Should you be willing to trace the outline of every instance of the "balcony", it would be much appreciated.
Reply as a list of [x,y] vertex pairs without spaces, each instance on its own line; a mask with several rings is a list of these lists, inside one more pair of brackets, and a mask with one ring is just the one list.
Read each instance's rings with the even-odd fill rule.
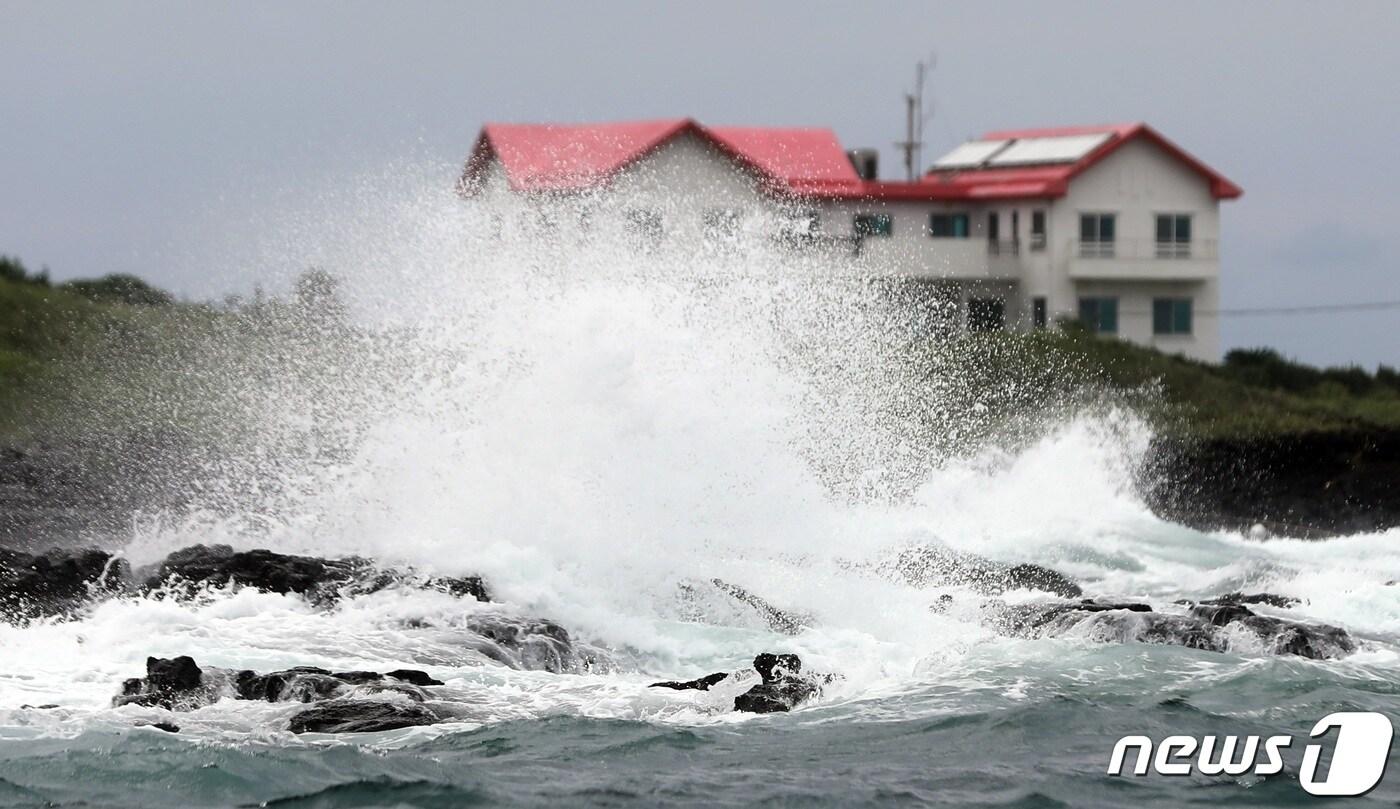
[[1072,240],[1069,245],[1069,276],[1077,280],[1206,280],[1218,276],[1218,243],[1214,240],[1198,240],[1191,242],[1161,242],[1151,239],[1129,239],[1112,241]]

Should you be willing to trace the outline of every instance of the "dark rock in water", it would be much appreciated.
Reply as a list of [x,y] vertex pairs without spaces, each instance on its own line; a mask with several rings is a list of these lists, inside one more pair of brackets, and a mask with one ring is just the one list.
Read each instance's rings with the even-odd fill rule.
[[1074,633],[1102,641],[1159,643],[1216,652],[1229,651],[1241,630],[1253,635],[1266,650],[1274,654],[1289,654],[1315,659],[1331,659],[1355,651],[1355,643],[1344,629],[1328,625],[1304,623],[1258,615],[1243,605],[1232,603],[1195,605],[1184,615],[1156,612],[1147,604],[1086,601],[1072,603],[1027,604],[1010,607],[1003,604],[992,605],[993,620],[1003,632],[1023,637],[1051,637]]
[[802,662],[796,654],[783,654],[761,653],[753,660],[753,668],[757,671],[764,682],[768,682],[780,677],[800,674],[802,670]]
[[1289,654],[1314,659],[1331,659],[1355,651],[1355,643],[1344,629],[1326,624],[1308,624],[1267,616],[1261,616],[1240,605],[1214,605],[1204,604],[1192,608],[1192,614],[1213,626],[1222,627],[1237,625],[1246,628],[1260,639],[1268,650],[1275,654]]
[[1240,592],[1233,592],[1200,602],[1207,605],[1246,605],[1263,604],[1283,609],[1290,608],[1301,603],[1300,599],[1276,594],[1264,593],[1245,594]]
[[788,712],[802,702],[812,697],[820,690],[820,686],[810,679],[794,677],[784,677],[771,682],[761,683],[735,698],[734,707],[737,711],[756,713]]
[[115,705],[135,704],[164,707],[171,710],[189,710],[209,703],[223,695],[245,700],[306,703],[346,696],[356,689],[362,692],[398,693],[416,702],[424,702],[428,697],[421,687],[443,684],[422,671],[402,669],[385,674],[369,671],[334,672],[318,667],[299,667],[263,674],[250,670],[233,672],[223,669],[202,669],[188,656],[171,659],[148,658],[147,677],[124,680],[122,693],[113,700]]
[[1352,431],[1320,431],[1194,440],[1161,436],[1154,439],[1135,482],[1148,506],[1162,518],[1204,530],[1224,528],[1246,531],[1258,523],[1274,535],[1311,538],[1379,531],[1400,525],[1400,451],[1400,429],[1369,428]]
[[490,596],[482,579],[474,576],[467,577],[434,577],[427,580],[425,586],[430,589],[436,589],[460,597],[465,597],[469,596],[481,602],[490,602]]
[[666,681],[649,684],[650,688],[666,688],[676,690],[698,690],[707,691],[714,685],[731,676],[728,672],[718,672],[688,681]]
[[735,698],[734,708],[739,711],[757,713],[788,712],[797,705],[820,692],[823,679],[801,675],[802,663],[798,655],[762,653],[754,659],[753,666],[763,681]]
[[332,733],[372,732],[432,724],[439,721],[439,717],[424,706],[364,700],[333,700],[299,712],[291,718],[289,728],[294,733],[316,732]]
[[[760,653],[753,661],[753,668],[759,675],[761,682],[734,698],[734,710],[756,713],[786,712],[819,693],[823,685],[832,679],[831,675],[817,676],[802,674],[802,660],[795,654]],[[742,672],[737,673],[717,672],[694,680],[686,681],[668,681],[653,683],[648,687],[678,690],[693,690],[708,691],[714,686],[732,677],[744,678],[746,674]]]
[[336,679],[349,684],[354,685],[381,681],[385,676],[377,672],[369,671],[348,671],[346,672],[337,672],[330,675]]
[[893,571],[907,582],[918,587],[949,586],[965,585],[987,595],[998,595],[1009,590],[1022,589],[1038,590],[1069,598],[1082,596],[1082,589],[1070,579],[1057,571],[1038,565],[1026,563],[1007,566],[974,555],[957,552],[943,546],[928,545],[905,549],[893,564]]
[[147,673],[145,678],[132,678],[124,681],[122,694],[113,701],[115,706],[130,704],[178,710],[190,709],[207,700],[208,696],[204,691],[203,672],[193,659],[186,655],[170,659],[148,657],[146,664]]
[[586,663],[577,653],[567,629],[547,619],[527,618],[497,613],[483,613],[469,617],[466,623],[468,629],[480,636],[481,640],[474,645],[478,651],[490,658],[513,668],[548,671],[554,673],[579,670]]
[[710,582],[722,592],[754,609],[767,623],[772,630],[789,635],[797,635],[809,623],[809,619],[779,609],[743,588],[716,578]]
[[384,673],[385,676],[418,686],[434,686],[443,685],[443,682],[432,677],[425,672],[418,670],[412,670],[400,669]]
[[315,600],[335,598],[338,589],[364,572],[364,560],[333,560],[283,554],[267,550],[237,551],[226,545],[195,545],[170,554],[146,581],[146,588],[155,589],[176,584],[226,586],[231,584],[249,587],[268,592],[302,594]]
[[154,723],[140,723],[136,727],[149,727],[169,733],[179,733],[181,729],[178,725],[168,722],[156,722]]
[[1059,572],[1034,564],[1023,563],[1011,566],[1005,570],[1003,581],[1005,590],[1028,589],[1052,593],[1067,598],[1078,597],[1083,594],[1081,587]]
[[340,695],[348,689],[349,683],[334,676],[328,670],[312,667],[297,667],[287,670],[260,675],[255,672],[246,670],[238,673],[235,685],[238,698],[271,702],[311,702]]
[[341,597],[368,594],[396,586],[415,586],[487,602],[489,597],[484,583],[477,577],[451,577],[423,578],[408,571],[379,568],[370,560],[359,557],[332,559],[284,554],[264,549],[237,551],[226,545],[196,545],[172,553],[146,578],[145,587],[151,590],[178,585],[191,589],[201,586],[245,586],[268,592],[300,594],[315,603],[331,603]]
[[110,595],[124,586],[128,571],[125,561],[97,549],[73,550],[54,549],[36,556],[0,548],[0,620],[13,620],[71,614],[98,596]]
[[1230,623],[1244,619],[1255,614],[1246,607],[1235,604],[1221,604],[1217,605],[1203,605],[1192,608],[1191,613],[1212,626],[1221,627]]

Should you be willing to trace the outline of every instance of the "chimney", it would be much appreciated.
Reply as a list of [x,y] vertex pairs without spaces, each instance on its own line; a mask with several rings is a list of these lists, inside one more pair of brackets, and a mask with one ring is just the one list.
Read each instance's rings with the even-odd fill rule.
[[878,150],[871,148],[861,148],[848,151],[847,155],[857,174],[862,180],[873,181],[878,179]]

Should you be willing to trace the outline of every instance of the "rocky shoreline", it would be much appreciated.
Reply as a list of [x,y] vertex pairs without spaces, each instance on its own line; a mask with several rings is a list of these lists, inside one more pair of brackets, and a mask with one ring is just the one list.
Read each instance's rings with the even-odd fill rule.
[[1381,531],[1400,526],[1400,431],[1368,431],[1284,434],[1246,438],[1189,439],[1157,438],[1152,444],[1137,483],[1148,505],[1162,518],[1202,530],[1226,529],[1250,532],[1261,526],[1265,535],[1312,538]]
[[[126,596],[179,600],[203,598],[213,591],[246,588],[303,598],[314,609],[333,611],[343,600],[399,588],[433,591],[462,602],[460,644],[480,653],[480,664],[569,674],[610,670],[609,652],[580,642],[560,623],[493,604],[487,584],[476,576],[435,577],[357,557],[335,559],[284,554],[262,549],[239,551],[223,545],[195,545],[171,554],[159,563],[134,570],[122,557],[95,549],[53,550],[37,555],[0,550],[0,621],[22,625],[35,620],[76,620],[105,600]],[[1031,639],[1068,636],[1104,643],[1159,643],[1218,653],[1239,651],[1322,660],[1344,657],[1357,650],[1359,644],[1344,628],[1255,611],[1262,607],[1286,612],[1299,602],[1284,595],[1232,593],[1208,600],[1160,605],[1083,597],[1083,587],[1057,571],[1031,564],[1006,565],[936,546],[917,546],[871,571],[928,592],[930,612],[957,610],[1002,635]],[[292,732],[369,732],[454,721],[469,714],[471,706],[433,689],[446,684],[422,669],[340,672],[305,665],[272,672],[202,667],[190,656],[147,659],[145,676],[125,679],[112,706],[134,705],[174,712],[191,711],[224,699],[315,705],[290,715],[286,729]],[[788,712],[817,698],[840,673],[808,673],[796,653],[759,652],[750,669],[715,673],[692,680],[655,682],[650,687],[667,690],[717,692],[735,711],[750,713]],[[676,594],[678,601],[695,600],[705,590],[753,612],[781,634],[799,635],[814,624],[811,618],[780,608],[747,589],[716,579],[686,583]],[[1009,603],[999,597],[1008,590],[1037,591],[1039,599]],[[421,621],[404,623],[404,631],[428,629]],[[161,721],[156,727],[178,733],[177,723]]]

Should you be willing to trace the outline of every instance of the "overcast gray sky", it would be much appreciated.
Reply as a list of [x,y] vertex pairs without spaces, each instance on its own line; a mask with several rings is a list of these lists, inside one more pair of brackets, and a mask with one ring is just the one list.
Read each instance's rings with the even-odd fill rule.
[[[886,175],[898,170],[890,147],[902,128],[901,99],[917,59],[936,51],[927,157],[990,128],[1146,120],[1246,188],[1244,198],[1225,205],[1222,243],[1225,308],[1400,300],[1400,3],[1177,2],[1107,3],[984,2],[823,4],[812,0],[651,4],[395,3],[18,3],[0,0],[0,249],[64,278],[118,271],[137,273],[189,297],[217,297],[271,269],[249,266],[243,279],[205,272],[181,245],[212,238],[225,209],[236,217],[289,189],[344,181],[406,160],[458,162],[485,120],[596,120],[690,115],[710,123],[832,126],[847,146],[880,145]],[[1328,315],[1229,318],[1222,324],[1226,346],[1271,345],[1310,362],[1400,364],[1400,309]]]

